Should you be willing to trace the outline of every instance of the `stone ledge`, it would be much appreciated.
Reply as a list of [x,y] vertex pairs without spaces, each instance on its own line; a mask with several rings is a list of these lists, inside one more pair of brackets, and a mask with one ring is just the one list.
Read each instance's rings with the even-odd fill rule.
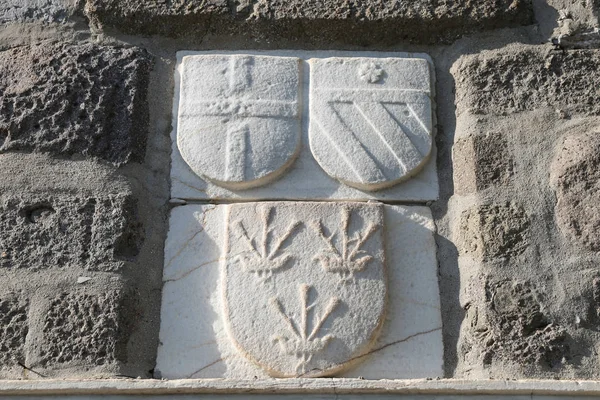
[[515,396],[519,395],[542,396],[600,396],[600,381],[521,380],[517,381],[481,380],[454,380],[450,379],[434,380],[378,380],[313,378],[309,379],[226,380],[217,379],[204,380],[153,380],[133,379],[111,380],[50,380],[28,381],[0,381],[0,396],[21,395],[47,396],[54,395],[143,395],[226,394],[274,394],[278,395],[297,394],[377,394],[414,395],[504,395]]
[[382,2],[334,1],[305,3],[300,0],[288,1],[274,0],[264,1],[248,0],[226,1],[222,0],[178,2],[127,0],[86,0],[85,13],[95,28],[113,27],[129,34],[159,34],[171,37],[202,37],[207,34],[226,35],[248,35],[257,39],[287,39],[298,42],[308,40],[324,43],[335,41],[363,45],[404,41],[423,43],[449,42],[467,33],[498,28],[532,24],[532,0],[479,0],[462,3],[449,1],[434,2],[427,0],[408,2]]

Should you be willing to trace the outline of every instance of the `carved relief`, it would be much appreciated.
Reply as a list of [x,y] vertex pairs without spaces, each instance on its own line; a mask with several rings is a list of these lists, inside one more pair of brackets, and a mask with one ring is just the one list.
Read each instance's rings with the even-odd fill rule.
[[[294,313],[288,314],[278,297],[271,298],[271,302],[286,323],[291,336],[277,335],[274,339],[280,346],[283,353],[297,358],[296,373],[305,375],[308,371],[307,367],[314,355],[323,351],[327,345],[334,337],[332,334],[320,335],[324,323],[341,302],[339,298],[335,297],[331,297],[322,315],[317,317],[315,309],[317,305],[316,303],[309,304],[308,296],[311,286],[302,283],[299,288],[301,306],[300,311],[300,322],[294,318]],[[310,321],[310,315],[314,317],[314,321]]]
[[360,79],[366,82],[371,83],[376,83],[380,81],[383,77],[384,71],[379,65],[374,62],[370,61],[371,62],[365,62],[361,64],[358,70],[359,75]]
[[236,256],[244,269],[251,273],[255,273],[259,278],[268,280],[273,273],[285,267],[294,256],[281,250],[282,246],[302,224],[298,221],[291,221],[288,226],[281,235],[276,236],[271,226],[274,208],[265,206],[260,213],[260,224],[262,228],[259,236],[250,236],[244,224],[241,220],[234,221],[231,228],[247,249]]
[[326,271],[340,275],[341,280],[345,282],[354,278],[356,273],[363,271],[366,267],[367,263],[374,258],[362,249],[365,242],[381,227],[372,221],[368,222],[368,225],[362,232],[358,231],[351,236],[349,229],[351,210],[343,205],[340,207],[341,215],[339,231],[334,231],[329,235],[325,234],[325,229],[321,220],[312,221],[311,226],[315,232],[323,241],[326,245],[326,249],[315,257]]
[[298,153],[300,144],[299,99],[299,60],[295,58],[241,55],[205,55],[185,57],[181,67],[181,89],[179,107],[177,134],[178,147],[183,158],[194,172],[219,185],[236,189],[244,189],[262,185],[278,177],[291,165]]
[[424,59],[384,59],[376,60],[353,58],[330,58],[311,62],[310,103],[310,120],[309,137],[311,151],[321,167],[330,175],[348,185],[363,190],[377,190],[391,186],[417,173],[429,158],[432,146],[432,120],[429,64]]
[[223,268],[225,317],[230,337],[244,355],[265,369],[273,376],[317,376],[328,375],[357,361],[371,346],[379,331],[384,315],[386,299],[386,282],[383,245],[383,209],[381,204],[361,203],[302,203],[277,202],[236,204],[228,206],[226,241]]

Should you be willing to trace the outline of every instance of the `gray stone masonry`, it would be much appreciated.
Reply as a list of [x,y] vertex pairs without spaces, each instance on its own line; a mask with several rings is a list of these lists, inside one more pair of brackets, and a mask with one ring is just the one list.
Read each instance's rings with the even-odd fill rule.
[[477,378],[509,376],[571,376],[581,378],[594,377],[595,352],[589,350],[598,340],[598,280],[597,227],[599,223],[597,203],[598,111],[596,107],[600,75],[595,63],[600,55],[597,50],[554,51],[546,46],[533,46],[514,51],[495,50],[461,58],[453,66],[452,73],[456,81],[457,137],[453,151],[455,193],[450,202],[452,239],[458,250],[458,263],[461,273],[460,301],[465,313],[458,345],[458,373]]
[[78,155],[101,158],[117,165],[143,159],[148,118],[146,102],[146,91],[150,62],[145,52],[141,49],[103,46],[89,44],[45,43],[31,46],[18,47],[0,53],[0,152],[13,151],[42,152],[64,157]]
[[[170,197],[172,184],[181,189],[187,182],[170,178],[177,52],[289,50],[288,57],[301,50],[388,52],[428,54],[435,77],[432,153],[439,180],[439,200],[428,202],[394,201],[393,207],[428,207],[433,215],[441,305],[445,379],[600,379],[600,32],[598,0],[346,0],[324,1],[276,0],[0,0],[0,279],[0,379],[161,377],[155,370],[159,337],[164,251],[169,215],[187,200]],[[416,352],[421,333],[385,347],[385,354],[395,360],[399,342]],[[301,66],[298,77],[311,76]],[[210,207],[201,200],[192,207]]]
[[250,35],[258,39],[273,37],[290,39],[297,43],[324,43],[335,41],[361,45],[381,43],[390,45],[402,41],[426,43],[448,42],[467,32],[511,26],[532,24],[532,5],[530,0],[475,0],[466,2],[421,0],[417,1],[353,1],[339,0],[331,1],[277,0],[273,1],[257,0],[241,0],[231,1],[219,0],[165,1],[115,0],[87,0],[85,7],[86,14],[94,27],[113,27],[130,34],[157,34],[169,36],[191,36],[202,38],[205,34]]

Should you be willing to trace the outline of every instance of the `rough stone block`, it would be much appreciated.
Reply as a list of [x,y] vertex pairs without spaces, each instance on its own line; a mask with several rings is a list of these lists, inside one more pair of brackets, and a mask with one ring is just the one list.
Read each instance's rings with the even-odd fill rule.
[[[179,52],[174,105],[171,196],[176,198],[221,200],[300,199],[422,201],[437,200],[438,190],[433,141],[435,123],[433,97],[434,78],[430,58],[423,54],[384,53],[277,51],[273,52]],[[333,106],[331,113],[319,111]]]
[[370,379],[430,377],[441,376],[443,356],[433,221],[428,208],[364,203],[259,202],[228,205],[192,205],[172,209],[166,249],[160,337],[156,373],[165,378],[246,378],[277,376],[324,376],[362,377]]
[[509,145],[503,135],[499,133],[471,136],[457,140],[453,147],[454,185],[455,193],[460,194],[472,193],[492,187],[506,186],[510,181],[513,174],[514,162]]
[[566,357],[570,356],[569,338],[565,328],[552,322],[550,317],[544,310],[544,293],[527,281],[511,280],[492,281],[488,279],[483,283],[485,287],[485,298],[480,299],[469,306],[463,326],[464,334],[461,341],[461,349],[465,357],[474,365],[483,365],[486,369],[495,364],[500,372],[499,364],[512,365],[524,370],[549,371],[561,365]]
[[600,171],[598,167],[600,163],[600,131],[596,130],[592,132],[575,134],[567,134],[556,144],[555,155],[551,170],[551,184],[556,192],[557,201],[555,207],[556,221],[563,234],[574,243],[584,248],[594,251],[600,250],[600,237],[597,232],[600,227]]
[[597,28],[599,27],[598,12],[600,3],[596,0],[585,1],[555,0],[548,0],[549,5],[558,11],[558,25],[552,33],[552,43],[562,48],[598,48],[600,45],[600,33]]
[[141,245],[142,235],[140,223],[137,219],[135,199],[128,195],[108,195],[101,197],[93,197],[62,195],[45,196],[37,194],[17,196],[3,196],[0,200],[0,268],[23,269],[32,270],[54,268],[85,268],[90,270],[111,271],[120,270],[127,261],[133,261]]
[[68,17],[72,15],[76,8],[76,0],[3,0],[0,4],[0,23],[23,22],[35,22],[39,21],[48,23],[53,22],[64,22]]
[[588,115],[600,115],[600,50],[551,51],[546,45],[518,51],[485,51],[477,55],[462,57],[452,69],[456,82],[456,101],[458,113],[468,112],[476,114],[505,114],[550,107],[568,114],[577,113]]
[[49,308],[45,316],[42,331],[44,337],[34,344],[35,350],[39,355],[39,364],[46,367],[54,367],[58,364],[66,364],[103,365],[125,360],[129,328],[131,323],[127,321],[122,291],[116,290],[109,290],[100,294],[88,293],[82,290],[77,292],[61,293],[50,301]]
[[88,0],[86,6],[87,15],[95,26],[113,26],[127,33],[158,34],[173,36],[195,35],[201,36],[208,32],[216,34],[243,34],[261,38],[282,38],[296,40],[310,39],[317,42],[329,43],[335,41],[365,45],[375,43],[392,43],[402,40],[417,42],[446,42],[472,31],[527,24],[532,23],[532,9],[530,0],[476,0],[465,3],[448,0],[440,1],[423,0],[407,2],[394,2],[376,1],[364,2],[339,0],[323,2],[309,2],[298,0],[281,0],[259,1],[239,0],[232,2],[222,0],[178,2],[127,0]]
[[461,255],[473,257],[477,259],[486,260],[497,258],[509,258],[521,254],[527,247],[529,243],[529,234],[530,219],[521,206],[514,202],[506,202],[506,203],[475,206],[461,213],[459,230],[460,234],[460,244],[459,251]]
[[25,341],[28,331],[28,318],[27,314],[28,308],[28,301],[14,294],[8,294],[0,297],[0,369],[12,366],[19,362],[23,362],[25,357],[24,353]]
[[146,97],[150,60],[145,51],[135,48],[100,46],[92,44],[44,43],[39,45],[18,47],[0,53],[0,152],[15,151],[42,152],[64,157],[81,155],[100,158],[117,165],[132,161],[141,161],[144,157],[148,115]]

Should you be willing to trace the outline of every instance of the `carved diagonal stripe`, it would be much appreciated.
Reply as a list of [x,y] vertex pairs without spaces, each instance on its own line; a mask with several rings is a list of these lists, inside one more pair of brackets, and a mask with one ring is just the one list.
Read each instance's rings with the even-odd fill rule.
[[[319,133],[323,135],[359,182],[366,183],[375,183],[395,179],[396,171],[406,174],[419,167],[427,155],[415,145],[413,136],[418,137],[431,134],[426,126],[417,116],[408,101],[418,104],[428,102],[427,94],[423,92],[390,90],[352,91],[336,89],[316,91],[324,98],[313,99],[314,103],[321,111],[312,115],[313,121],[319,128]],[[406,124],[402,122],[409,118],[415,120],[418,132],[407,131]],[[404,107],[406,114],[398,115],[391,106]]]
[[[335,103],[328,103],[322,105],[327,108],[327,112],[323,112],[319,114],[319,118],[315,121],[318,125],[321,133],[325,136],[341,157],[360,182],[379,182],[385,179],[383,173],[372,157],[366,150],[362,142],[356,136],[351,127],[348,126],[334,106]],[[355,165],[361,165],[360,171]]]
[[381,103],[365,102],[356,102],[355,105],[358,111],[367,121],[382,142],[396,160],[405,173],[417,167],[420,163],[423,156],[414,145],[406,133]]

